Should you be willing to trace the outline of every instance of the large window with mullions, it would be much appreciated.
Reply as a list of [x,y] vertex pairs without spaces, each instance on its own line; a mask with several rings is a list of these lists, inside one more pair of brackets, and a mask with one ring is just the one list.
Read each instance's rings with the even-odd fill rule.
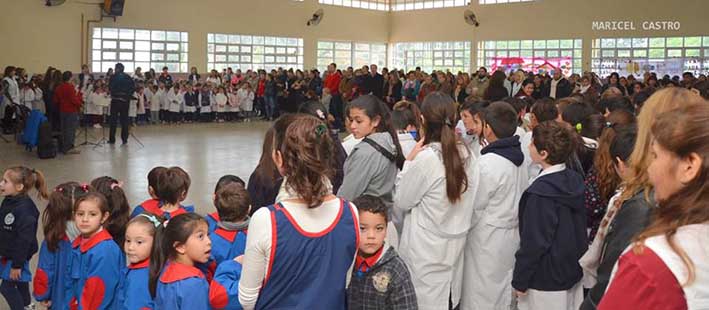
[[415,42],[393,43],[390,66],[391,68],[402,69],[406,71],[413,70],[417,67],[421,67],[423,71],[430,72],[437,70],[450,70],[453,72],[463,71],[467,73],[470,69],[470,61],[471,43],[467,41],[454,41],[452,42]]
[[387,45],[383,43],[371,43],[343,41],[318,41],[317,50],[317,67],[323,72],[330,63],[336,63],[339,68],[345,68],[350,66],[355,67],[360,67],[367,65],[376,64],[381,68],[386,66],[387,52]]
[[90,58],[92,72],[105,72],[114,67],[116,63],[121,62],[125,67],[126,72],[132,72],[136,67],[140,67],[144,72],[152,68],[160,72],[164,66],[171,72],[188,72],[188,32],[161,30],[150,30],[122,28],[97,27],[93,29]]
[[560,69],[564,75],[568,75],[582,72],[582,39],[554,39],[552,40],[515,40],[493,41],[482,41],[478,43],[478,47],[477,62],[478,66],[484,66],[491,71],[500,69],[508,72],[521,69],[534,72],[544,71],[548,72],[553,70]]
[[209,33],[207,39],[207,57],[208,69],[215,69],[219,71],[225,68],[230,67],[234,69],[249,70],[255,70],[262,69],[269,70],[281,67],[286,69],[290,68],[299,69],[303,68],[303,38],[240,34],[227,34]]
[[684,72],[691,72],[695,74],[706,73],[709,69],[709,36],[692,36],[690,37],[645,37],[623,38],[599,38],[593,40],[592,49],[592,70],[602,76],[607,76],[614,72],[624,75],[634,74],[639,76],[646,71],[653,71],[659,74],[680,75]]

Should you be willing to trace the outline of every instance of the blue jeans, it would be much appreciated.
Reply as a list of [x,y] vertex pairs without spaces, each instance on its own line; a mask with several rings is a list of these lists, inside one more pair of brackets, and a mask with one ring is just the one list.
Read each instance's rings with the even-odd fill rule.
[[276,98],[273,96],[266,96],[264,97],[265,101],[264,107],[265,113],[265,117],[270,120],[273,116],[273,114],[276,102]]

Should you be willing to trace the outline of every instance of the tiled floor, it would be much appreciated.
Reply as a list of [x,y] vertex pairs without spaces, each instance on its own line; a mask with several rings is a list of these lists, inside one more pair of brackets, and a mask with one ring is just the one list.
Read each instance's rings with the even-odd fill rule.
[[[35,152],[27,152],[20,144],[0,142],[0,169],[15,165],[27,165],[45,173],[50,189],[59,184],[68,181],[89,182],[95,177],[108,175],[123,181],[129,202],[132,207],[148,198],[147,189],[147,173],[154,166],[180,166],[188,172],[192,182],[187,199],[184,204],[194,204],[198,213],[205,214],[213,211],[212,195],[216,182],[222,175],[229,174],[237,175],[246,181],[257,164],[261,151],[263,137],[270,124],[266,122],[244,123],[194,124],[147,126],[136,127],[133,132],[145,146],[141,148],[134,138],[130,137],[128,145],[120,147],[120,140],[115,146],[105,145],[98,147],[86,146],[80,147],[81,155],[58,155],[55,159],[39,160]],[[108,129],[92,129],[88,130],[88,141],[95,141],[101,138],[103,131],[108,136]],[[84,131],[79,131],[76,144],[84,142]],[[0,297],[0,309],[7,309],[4,299]],[[43,210],[46,203],[38,202],[38,207]],[[38,233],[38,239],[42,240],[41,227]],[[37,258],[36,254],[32,263],[34,269]]]
[[[180,166],[189,173],[192,183],[187,199],[184,204],[194,204],[199,213],[207,213],[212,211],[211,196],[216,182],[223,174],[233,174],[247,180],[257,163],[260,156],[264,133],[270,124],[265,122],[244,123],[194,124],[147,126],[135,127],[134,134],[145,146],[140,146],[134,137],[130,137],[128,145],[122,147],[118,136],[116,145],[104,145],[100,147],[80,146],[81,154],[75,155],[58,155],[55,159],[39,160],[35,152],[26,152],[23,147],[13,143],[9,144],[0,141],[0,168],[18,164],[30,166],[45,173],[50,188],[66,181],[90,182],[93,178],[106,175],[122,180],[131,205],[135,205],[148,198],[147,189],[147,174],[153,166]],[[101,138],[102,130],[90,128],[88,134],[88,141],[94,141]],[[84,132],[79,131],[76,143],[84,142]],[[104,129],[106,136],[109,129]]]

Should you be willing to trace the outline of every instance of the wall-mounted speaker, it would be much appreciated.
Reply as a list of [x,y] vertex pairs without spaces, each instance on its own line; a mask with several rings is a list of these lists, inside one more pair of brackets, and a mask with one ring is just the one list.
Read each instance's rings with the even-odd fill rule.
[[125,3],[125,0],[105,0],[104,2],[104,6],[103,8],[105,13],[110,16],[122,16]]

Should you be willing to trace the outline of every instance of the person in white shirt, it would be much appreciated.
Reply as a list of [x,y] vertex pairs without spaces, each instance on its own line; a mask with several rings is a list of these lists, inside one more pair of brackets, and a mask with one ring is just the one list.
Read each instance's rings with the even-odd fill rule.
[[407,158],[402,170],[397,177],[394,205],[395,211],[403,213],[404,222],[398,250],[402,259],[406,262],[410,270],[420,309],[448,310],[451,303],[454,307],[459,304],[461,296],[463,264],[463,252],[468,232],[471,227],[473,211],[473,197],[469,185],[473,167],[473,157],[471,151],[457,139],[454,126],[456,115],[452,97],[439,92],[435,92],[428,95],[422,104],[423,126],[424,135]]
[[219,123],[224,122],[224,114],[228,102],[228,98],[226,94],[225,93],[225,88],[223,87],[218,87],[217,90],[217,94],[215,95],[216,111],[216,118]]
[[464,104],[460,110],[460,116],[462,127],[460,125],[455,129],[460,130],[459,136],[460,135],[464,143],[470,148],[473,155],[476,158],[480,157],[481,148],[487,145],[487,143],[482,136],[483,132],[483,121],[482,119],[485,107],[489,104],[481,102],[469,102]]
[[158,124],[160,121],[160,108],[161,104],[165,99],[166,94],[165,91],[164,84],[159,88],[154,85],[151,85],[152,90],[153,94],[150,99],[150,119],[152,124]]
[[14,104],[20,104],[20,93],[17,81],[15,76],[16,72],[16,68],[13,66],[9,66],[5,68],[4,74],[4,78],[2,80],[2,84],[4,84],[0,88],[5,90],[3,94],[4,99],[0,101],[0,119],[3,119],[5,114],[5,106],[11,103]]
[[88,98],[84,113],[90,117],[92,123],[94,128],[102,128],[101,124],[103,121],[104,109],[110,106],[110,102],[111,98],[108,96],[106,87],[103,84],[103,80],[98,80],[100,81],[95,82],[93,87],[89,87],[92,90]]
[[532,133],[533,129],[540,123],[551,120],[557,120],[559,113],[556,105],[552,100],[544,99],[536,102],[530,109],[530,119],[529,126],[530,130],[520,137],[521,149],[524,155],[524,160],[523,167],[527,170],[527,174],[529,179],[529,184],[531,184],[532,179],[536,177],[540,174],[542,167],[538,164],[534,163],[529,152],[528,146],[532,141],[533,134]]
[[254,93],[249,83],[243,83],[239,90],[237,92],[237,96],[239,104],[239,108],[243,113],[244,121],[248,122],[252,116],[253,109]]
[[167,118],[169,123],[177,123],[179,120],[179,115],[180,109],[184,100],[184,93],[180,90],[180,86],[176,83],[168,93],[167,97],[168,103],[168,111],[169,117]]
[[481,157],[475,162],[468,189],[473,198],[470,204],[474,210],[472,226],[467,236],[464,259],[463,292],[461,310],[484,309],[509,309],[512,305],[512,271],[515,261],[514,255],[518,248],[520,239],[518,229],[518,205],[522,194],[529,184],[526,171],[522,167],[524,156],[520,148],[519,137],[514,135],[517,125],[517,113],[511,105],[505,102],[494,102],[485,109],[483,135],[489,144],[481,150]]
[[[326,154],[334,152],[334,144],[325,124],[316,117],[308,115],[297,115],[292,120],[281,118],[274,125],[275,131],[272,156],[277,169],[284,179],[276,204],[257,209],[250,221],[239,288],[239,302],[244,309],[315,309],[344,310],[346,306],[346,288],[355,258],[359,237],[358,212],[354,205],[333,195],[329,177],[333,157]],[[298,154],[312,154],[312,156],[302,156]]]

